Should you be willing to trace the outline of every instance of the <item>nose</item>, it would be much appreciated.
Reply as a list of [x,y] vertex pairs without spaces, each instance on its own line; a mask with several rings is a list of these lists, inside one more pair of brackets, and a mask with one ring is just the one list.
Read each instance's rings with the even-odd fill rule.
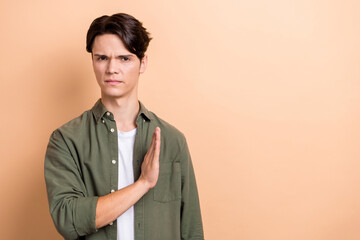
[[108,65],[106,71],[107,74],[115,74],[119,73],[118,69],[117,68],[116,63],[114,59],[110,59],[108,62]]

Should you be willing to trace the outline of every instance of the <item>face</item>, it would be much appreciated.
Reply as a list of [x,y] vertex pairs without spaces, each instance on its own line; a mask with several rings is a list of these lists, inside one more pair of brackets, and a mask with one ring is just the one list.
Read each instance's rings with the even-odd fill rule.
[[119,37],[114,34],[103,34],[95,37],[93,44],[92,55],[93,68],[98,83],[101,89],[101,94],[102,98],[121,98],[132,97],[137,99],[137,92],[139,75],[145,71],[147,63],[147,55],[140,61],[136,55],[128,51]]

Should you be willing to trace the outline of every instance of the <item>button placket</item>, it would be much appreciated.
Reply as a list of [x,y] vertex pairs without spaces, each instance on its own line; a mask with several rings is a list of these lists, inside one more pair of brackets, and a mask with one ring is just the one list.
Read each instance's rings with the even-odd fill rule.
[[[110,159],[108,160],[110,165],[109,174],[110,172],[110,179],[109,190],[107,190],[111,193],[113,193],[117,190],[118,180],[117,174],[118,176],[117,159],[118,155],[117,148],[117,138],[116,123],[112,116],[111,112],[106,112],[105,115],[105,123],[107,126],[108,135],[110,147],[109,149],[110,153]],[[109,223],[110,226],[114,223]]]

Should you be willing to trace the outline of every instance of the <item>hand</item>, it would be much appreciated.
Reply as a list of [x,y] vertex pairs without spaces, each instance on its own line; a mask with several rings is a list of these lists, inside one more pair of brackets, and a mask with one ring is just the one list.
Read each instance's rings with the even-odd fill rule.
[[161,135],[161,131],[159,127],[156,127],[153,134],[151,144],[146,154],[143,162],[141,168],[141,174],[139,180],[143,182],[147,187],[149,189],[153,188],[156,184],[158,179],[159,171],[159,159],[160,151]]

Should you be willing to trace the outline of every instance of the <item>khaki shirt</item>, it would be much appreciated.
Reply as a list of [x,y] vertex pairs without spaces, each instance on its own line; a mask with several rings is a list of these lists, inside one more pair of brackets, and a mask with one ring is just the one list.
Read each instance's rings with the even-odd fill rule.
[[[96,229],[95,222],[97,199],[116,190],[118,185],[118,154],[117,129],[113,114],[105,109],[99,99],[92,109],[67,123],[53,132],[50,138],[45,158],[45,179],[51,216],[58,231],[66,239],[108,239],[117,240],[117,230],[116,221],[100,229]],[[160,170],[157,185],[143,196],[134,206],[134,220],[135,240],[155,240],[204,239],[201,215],[195,177],[191,160],[185,137],[181,132],[149,111],[140,102],[140,110],[136,121],[137,129],[134,146],[133,161],[134,181],[138,179],[140,175],[142,162],[152,139],[152,133],[157,126],[161,128]]]

